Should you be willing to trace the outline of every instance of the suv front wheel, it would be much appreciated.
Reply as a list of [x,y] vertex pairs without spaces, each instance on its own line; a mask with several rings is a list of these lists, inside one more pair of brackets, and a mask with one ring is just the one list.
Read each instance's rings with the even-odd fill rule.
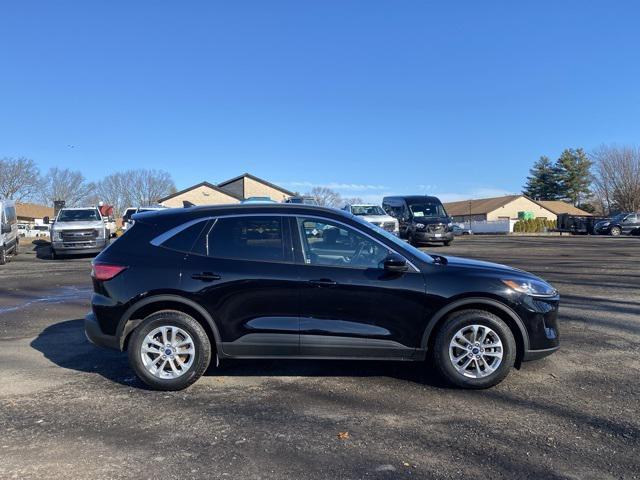
[[128,346],[129,363],[139,378],[153,389],[169,391],[181,390],[191,385],[201,377],[208,367],[211,359],[211,345],[208,337],[202,326],[192,317],[181,312],[168,310],[155,313],[144,319],[142,323],[134,330]]
[[514,337],[510,329],[503,320],[488,311],[480,310],[465,310],[453,313],[438,331],[432,353],[436,368],[444,379],[453,385],[464,388],[477,389],[487,388],[498,384],[507,376],[516,359],[516,345]]

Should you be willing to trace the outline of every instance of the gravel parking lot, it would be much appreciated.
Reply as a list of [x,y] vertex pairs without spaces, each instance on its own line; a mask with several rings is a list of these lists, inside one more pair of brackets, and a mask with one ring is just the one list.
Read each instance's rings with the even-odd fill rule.
[[126,355],[95,348],[84,338],[82,319],[88,308],[90,291],[89,258],[49,261],[44,245],[37,254],[30,245],[0,272],[0,478],[298,478],[573,478],[577,479],[640,478],[640,238],[584,237],[475,237],[458,239],[450,248],[433,247],[434,251],[504,263],[537,273],[555,285],[561,293],[561,350],[550,358],[526,364],[496,388],[484,391],[461,391],[442,386],[424,364],[363,362],[239,361],[221,363],[186,392],[165,393],[146,390],[128,368]]

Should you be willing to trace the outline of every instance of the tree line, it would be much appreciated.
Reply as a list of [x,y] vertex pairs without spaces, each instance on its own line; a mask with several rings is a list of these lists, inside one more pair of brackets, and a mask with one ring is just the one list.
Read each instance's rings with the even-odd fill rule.
[[534,163],[523,189],[524,194],[536,200],[564,200],[588,212],[596,212],[606,215],[620,211],[629,211],[634,212],[640,210],[640,149],[633,147],[602,146],[588,154],[581,148],[564,150],[554,163],[546,156],[542,156]]
[[36,163],[31,159],[23,157],[18,158],[4,157],[0,159],[0,198],[8,198],[23,202],[30,201],[52,206],[54,201],[63,200],[68,207],[95,205],[100,201],[113,206],[116,215],[121,215],[127,207],[155,205],[159,199],[176,191],[175,184],[169,172],[152,169],[135,169],[109,174],[99,181],[93,182],[87,180],[81,172],[65,168],[53,167],[42,175]]

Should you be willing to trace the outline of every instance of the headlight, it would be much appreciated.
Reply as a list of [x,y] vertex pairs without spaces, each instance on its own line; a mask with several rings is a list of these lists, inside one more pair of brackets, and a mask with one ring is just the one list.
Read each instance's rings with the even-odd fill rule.
[[448,227],[450,228],[453,227],[453,223],[448,223],[447,226]]
[[525,280],[503,279],[502,282],[510,288],[518,292],[533,296],[542,297],[552,297],[557,295],[557,291],[551,286],[543,281],[533,280]]
[[417,229],[424,229],[425,227],[425,225],[421,223],[418,223],[415,225]]
[[59,230],[53,230],[52,229],[51,234],[52,239],[62,240],[62,232]]

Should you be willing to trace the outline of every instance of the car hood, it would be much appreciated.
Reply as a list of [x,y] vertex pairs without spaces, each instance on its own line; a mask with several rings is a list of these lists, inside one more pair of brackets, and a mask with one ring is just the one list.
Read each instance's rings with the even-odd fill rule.
[[396,219],[395,218],[388,215],[367,215],[365,216],[360,216],[360,218],[368,222],[391,222],[396,223]]
[[93,229],[97,229],[104,228],[104,223],[101,221],[76,221],[72,222],[56,222],[53,226],[54,230],[70,230]]
[[521,276],[538,279],[538,277],[526,271],[500,264],[489,262],[459,257],[445,256],[447,266],[462,268],[467,268],[476,270],[480,269],[488,272],[492,272],[502,274],[507,274]]

